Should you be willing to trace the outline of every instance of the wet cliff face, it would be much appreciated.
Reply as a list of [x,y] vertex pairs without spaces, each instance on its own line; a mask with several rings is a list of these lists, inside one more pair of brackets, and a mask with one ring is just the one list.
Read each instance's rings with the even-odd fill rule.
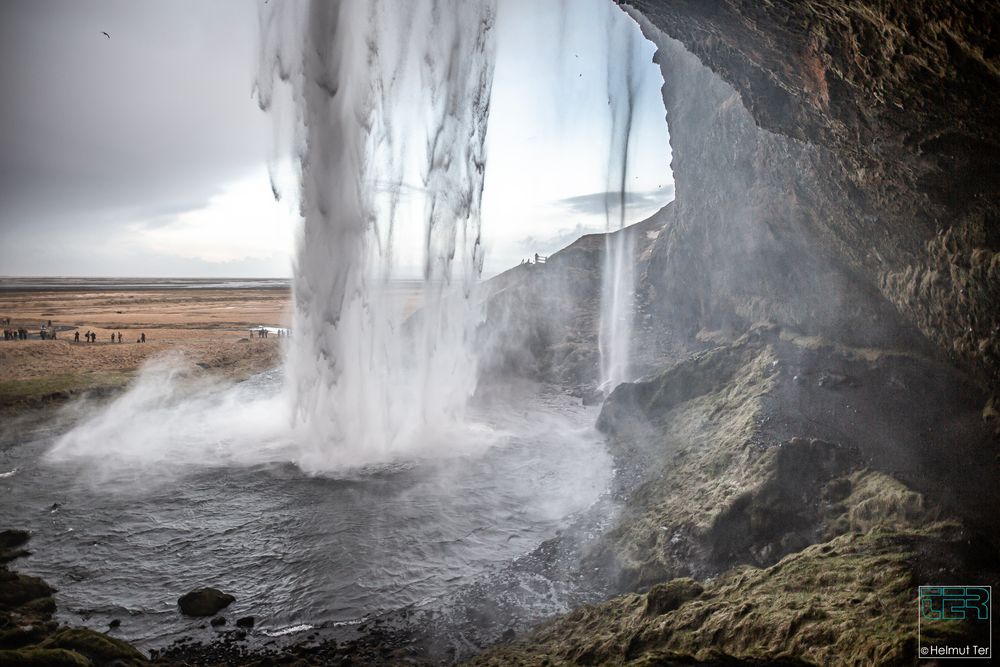
[[688,329],[741,327],[753,319],[765,318],[859,343],[912,343],[914,330],[995,389],[1000,375],[1000,176],[1000,96],[1000,58],[994,33],[1000,10],[994,3],[921,1],[760,3],[747,0],[635,0],[632,4],[648,37],[658,44],[677,185],[678,225],[662,237],[648,278],[662,316]]

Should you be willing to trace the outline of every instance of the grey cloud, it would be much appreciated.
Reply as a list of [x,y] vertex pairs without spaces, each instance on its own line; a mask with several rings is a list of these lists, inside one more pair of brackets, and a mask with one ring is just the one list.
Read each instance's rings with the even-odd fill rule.
[[[6,246],[14,242],[30,245],[32,236],[63,235],[82,225],[99,225],[105,235],[135,224],[154,226],[167,222],[172,215],[201,208],[223,188],[263,168],[271,134],[271,120],[258,110],[251,96],[256,30],[255,7],[244,0],[181,0],[174,2],[39,0],[9,0],[0,4],[0,233]],[[14,254],[10,246],[1,255]]]
[[[618,191],[598,192],[558,200],[556,204],[572,213],[587,215],[603,215],[609,207],[613,212],[617,207],[622,194]],[[669,183],[658,189],[638,192],[625,192],[625,204],[627,209],[658,209],[674,198],[674,183]]]

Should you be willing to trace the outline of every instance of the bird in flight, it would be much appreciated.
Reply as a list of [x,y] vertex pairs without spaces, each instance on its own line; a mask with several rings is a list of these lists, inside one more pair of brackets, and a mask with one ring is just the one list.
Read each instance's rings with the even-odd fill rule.
[[102,34],[109,39],[110,39],[110,37],[109,33],[102,31]]

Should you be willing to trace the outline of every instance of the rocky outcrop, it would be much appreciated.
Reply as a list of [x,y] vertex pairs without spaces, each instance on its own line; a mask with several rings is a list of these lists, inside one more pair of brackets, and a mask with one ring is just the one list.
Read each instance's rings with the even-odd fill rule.
[[[849,0],[759,3],[748,0],[633,0],[648,37],[659,45],[676,180],[680,227],[691,227],[669,256],[735,238],[739,248],[698,257],[718,271],[731,271],[742,249],[748,266],[736,274],[753,279],[751,289],[733,292],[725,280],[705,282],[706,272],[696,270],[688,284],[711,305],[734,297],[735,310],[754,307],[741,297],[756,295],[777,305],[757,304],[772,320],[809,319],[821,326],[837,313],[802,311],[803,298],[782,309],[781,274],[808,296],[847,295],[844,323],[864,321],[858,307],[874,308],[880,330],[890,317],[882,305],[861,296],[874,291],[894,306],[901,318],[995,389],[1000,375],[1000,223],[1000,128],[995,121],[1000,107],[1000,51],[993,28],[1000,17],[998,5],[970,0],[866,3]],[[837,276],[830,291],[816,290],[816,276]],[[754,261],[771,259],[776,265],[770,269]],[[711,309],[692,315],[721,317]]]
[[[740,562],[763,566],[846,529],[831,517],[840,513],[843,499],[867,485],[862,469],[888,475],[949,516],[960,517],[973,540],[987,550],[1000,551],[992,505],[1000,500],[995,483],[1000,467],[989,445],[993,436],[977,410],[983,396],[964,375],[921,355],[845,347],[770,327],[757,327],[736,342],[682,360],[648,381],[619,386],[606,403],[597,425],[608,433],[621,466],[641,459],[647,478],[630,497],[624,514],[592,559],[629,590],[679,576],[707,576]],[[901,491],[897,501],[904,516],[909,509],[923,511],[923,505]]]
[[[6,565],[0,565],[0,665],[51,667],[100,667],[106,665],[128,667],[149,664],[144,655],[127,643],[89,629],[60,626],[53,618],[56,608],[54,597],[55,590],[40,578],[22,574],[9,570]],[[29,535],[25,531],[5,530],[0,535],[0,543],[18,548],[28,541]]]
[[916,641],[915,586],[932,580],[1000,582],[996,480],[999,465],[986,445],[992,436],[977,409],[984,395],[964,374],[921,354],[850,347],[772,326],[758,326],[736,341],[690,356],[645,381],[620,385],[606,401],[597,425],[607,432],[620,469],[633,469],[641,478],[631,487],[615,526],[596,541],[580,568],[616,582],[620,590],[636,591],[555,619],[516,641],[487,651],[473,664],[560,664],[742,664],[783,659],[790,664],[903,664],[913,660]]
[[674,608],[650,614],[651,598],[658,590],[615,598],[603,604],[584,607],[544,625],[522,639],[491,649],[469,662],[474,665],[535,665],[558,664],[591,665],[701,665],[749,667],[755,665],[911,665],[915,659],[915,611],[912,593],[912,561],[930,552],[948,553],[951,536],[947,525],[928,525],[920,528],[867,534],[848,533],[788,557],[768,569],[742,568],[730,571],[706,584],[704,591]]

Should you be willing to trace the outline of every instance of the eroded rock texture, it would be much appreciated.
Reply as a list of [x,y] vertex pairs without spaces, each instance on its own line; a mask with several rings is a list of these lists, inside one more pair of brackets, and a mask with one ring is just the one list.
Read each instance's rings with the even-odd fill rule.
[[686,326],[763,317],[858,339],[905,341],[912,326],[995,389],[1000,377],[1000,234],[998,211],[1000,140],[1000,54],[995,30],[1000,21],[1000,5],[973,1],[849,1],[757,2],[749,0],[634,0],[647,36],[659,45],[677,188],[679,228],[661,242],[662,271],[649,282],[661,285],[660,304]]

